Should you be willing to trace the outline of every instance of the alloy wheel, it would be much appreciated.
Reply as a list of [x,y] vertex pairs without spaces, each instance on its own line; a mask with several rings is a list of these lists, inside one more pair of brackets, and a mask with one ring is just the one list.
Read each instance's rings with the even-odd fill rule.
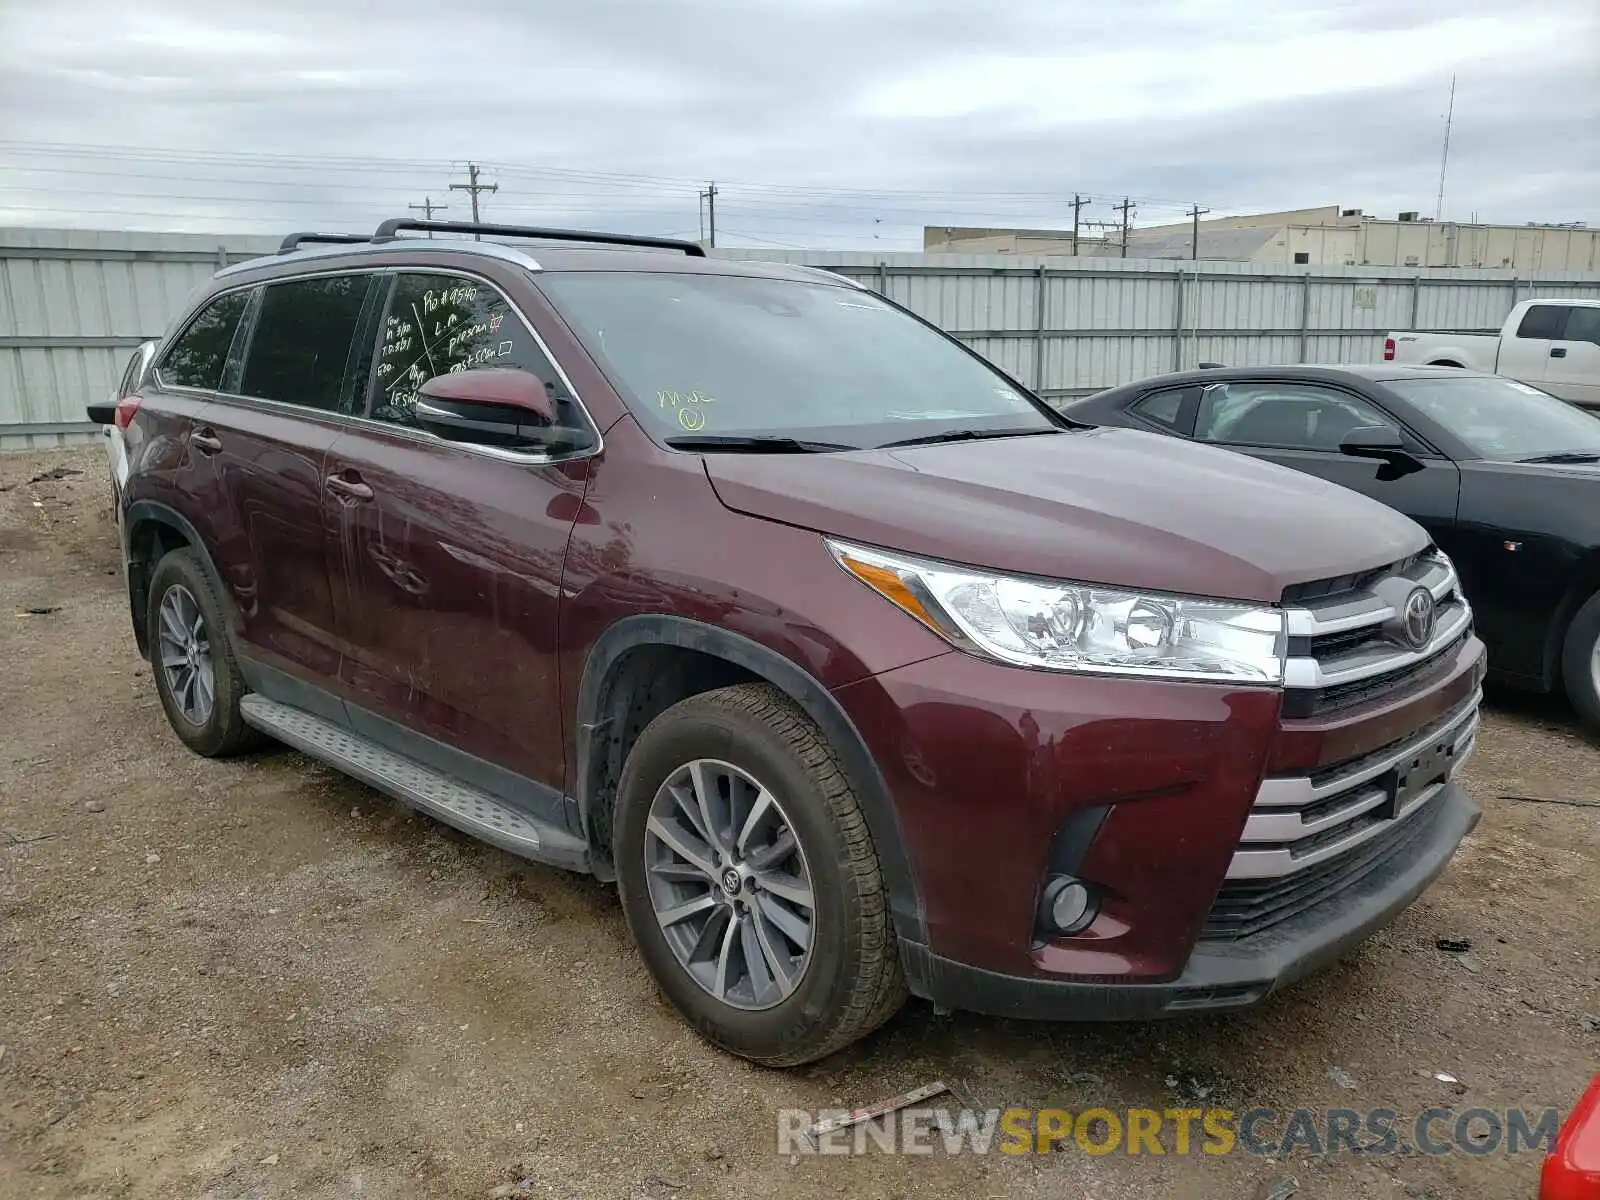
[[644,847],[647,884],[652,910],[670,948],[689,975],[714,998],[738,1009],[768,1009],[790,996],[804,977],[813,946],[816,909],[811,872],[781,799],[744,770],[720,760],[697,759],[673,771],[656,794],[647,816]]
[[208,632],[194,595],[182,584],[172,584],[163,595],[159,607],[158,661],[165,677],[169,693],[185,720],[196,726],[204,726],[212,714],[215,701],[215,678]]

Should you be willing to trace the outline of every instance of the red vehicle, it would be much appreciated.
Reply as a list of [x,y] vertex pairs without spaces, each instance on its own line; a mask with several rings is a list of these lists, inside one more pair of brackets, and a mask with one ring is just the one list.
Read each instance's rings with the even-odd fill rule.
[[1543,1166],[1538,1200],[1600,1200],[1600,1074],[1596,1074],[1571,1112]]
[[296,235],[278,256],[221,271],[162,343],[125,428],[130,465],[122,512],[134,629],[176,734],[201,755],[231,755],[270,735],[515,854],[617,881],[632,935],[666,995],[712,1041],[762,1063],[795,1064],[827,1055],[887,1020],[909,991],[941,1005],[1030,1018],[1128,1018],[1246,1005],[1342,953],[1399,912],[1438,874],[1479,814],[1451,778],[1473,745],[1484,656],[1452,567],[1411,520],[1352,492],[1275,466],[1141,432],[1080,427],[935,328],[852,283],[811,268],[711,260],[693,243],[396,220],[372,237]]

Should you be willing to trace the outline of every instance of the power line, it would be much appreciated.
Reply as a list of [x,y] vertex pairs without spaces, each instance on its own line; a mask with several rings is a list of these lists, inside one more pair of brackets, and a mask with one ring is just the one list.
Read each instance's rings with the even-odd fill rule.
[[[449,169],[453,164],[441,159],[395,159],[355,156],[320,156],[166,149],[62,143],[33,143],[0,139],[0,150],[44,155],[127,159],[145,163],[168,161],[190,165],[228,163],[286,170],[325,171],[331,168],[372,171],[383,170]],[[990,192],[943,189],[877,189],[825,184],[774,183],[749,181],[731,185],[742,189],[859,197],[982,197],[1051,201],[1060,193],[1016,191]],[[496,162],[479,164],[503,174],[523,174],[607,182],[618,186],[699,187],[698,181],[689,178]],[[1123,197],[1145,205],[1182,208],[1190,202],[1151,196]],[[1108,201],[1115,197],[1096,191],[1088,198]]]

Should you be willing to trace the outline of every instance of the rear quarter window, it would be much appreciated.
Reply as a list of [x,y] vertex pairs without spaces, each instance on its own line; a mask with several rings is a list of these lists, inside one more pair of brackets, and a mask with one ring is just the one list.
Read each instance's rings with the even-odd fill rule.
[[[249,291],[238,291],[216,298],[203,308],[169,350],[159,369],[163,383],[170,386],[214,390],[220,388],[230,348],[249,299]],[[131,362],[127,371],[134,372]]]
[[1178,431],[1180,427],[1180,417],[1184,401],[1191,389],[1178,388],[1155,392],[1142,397],[1129,407],[1129,411],[1149,422],[1173,431]]

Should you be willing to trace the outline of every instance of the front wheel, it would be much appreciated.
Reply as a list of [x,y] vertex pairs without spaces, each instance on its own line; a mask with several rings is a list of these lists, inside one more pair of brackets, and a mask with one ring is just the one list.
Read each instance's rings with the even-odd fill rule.
[[666,997],[705,1038],[736,1054],[771,1066],[790,1066],[822,1058],[870,1032],[894,1013],[905,999],[905,987],[878,859],[857,800],[821,730],[786,695],[766,684],[744,684],[692,697],[666,710],[645,728],[629,754],[619,786],[615,851],[622,902],[632,935]]
[[1593,728],[1600,728],[1600,592],[1588,600],[1576,613],[1565,636],[1561,661],[1563,682],[1569,698],[1582,719]]

